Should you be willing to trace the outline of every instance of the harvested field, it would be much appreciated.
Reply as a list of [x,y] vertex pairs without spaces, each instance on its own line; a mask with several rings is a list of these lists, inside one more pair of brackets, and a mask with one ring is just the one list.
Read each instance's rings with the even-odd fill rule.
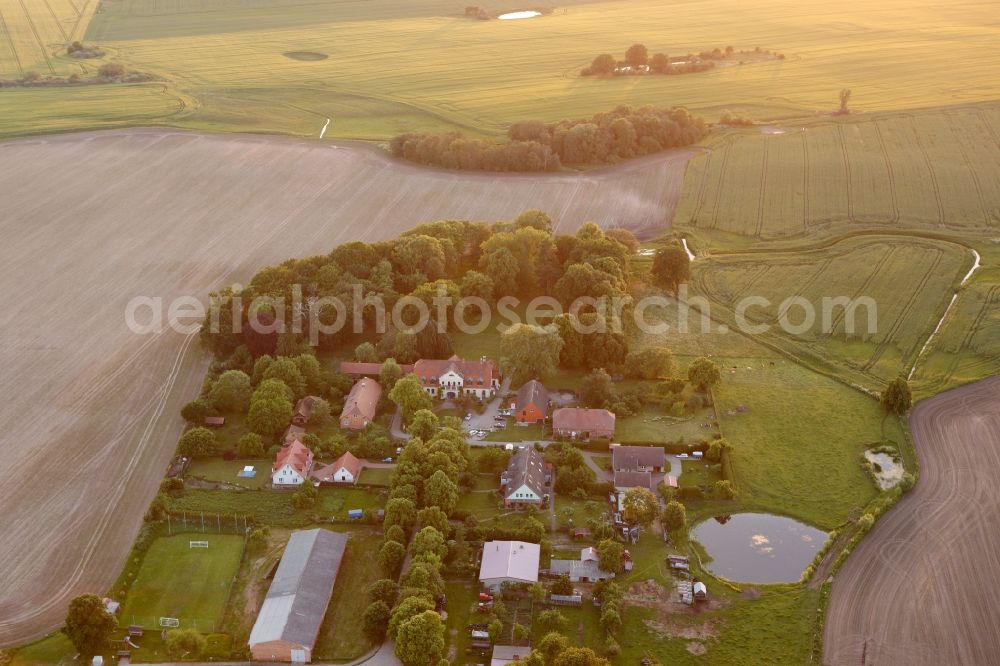
[[[586,220],[652,230],[669,218],[687,153],[675,152],[584,175],[523,176],[462,175],[397,164],[371,148],[269,138],[211,136],[140,129],[0,143],[0,191],[4,192],[4,214],[0,220],[0,285],[13,299],[0,317],[2,392],[0,445],[7,456],[0,477],[0,563],[0,645],[25,642],[56,627],[64,616],[67,600],[80,592],[103,592],[116,577],[181,432],[180,406],[197,394],[209,360],[192,337],[170,332],[149,336],[133,335],[124,324],[125,305],[134,296],[162,297],[165,304],[182,294],[201,298],[225,282],[247,279],[264,264],[325,251],[344,241],[387,239],[419,222],[449,217],[503,219],[530,207],[548,208],[560,230],[569,231]],[[45,476],[24,475],[45,459]]]
[[864,663],[884,665],[995,664],[1000,653],[1000,609],[995,600],[996,581],[1000,573],[1000,533],[991,520],[1000,509],[997,472],[1000,467],[1000,376],[960,388],[921,402],[912,412],[910,424],[922,471],[918,485],[874,526],[835,578],[829,604],[824,637],[824,662],[833,666]]

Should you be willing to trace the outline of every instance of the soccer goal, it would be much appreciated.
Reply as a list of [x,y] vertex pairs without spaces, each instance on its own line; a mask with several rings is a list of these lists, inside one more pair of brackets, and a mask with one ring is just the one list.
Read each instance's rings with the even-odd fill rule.
[[189,548],[192,549],[200,548],[207,549],[209,548],[209,542],[206,540],[190,540],[189,543]]

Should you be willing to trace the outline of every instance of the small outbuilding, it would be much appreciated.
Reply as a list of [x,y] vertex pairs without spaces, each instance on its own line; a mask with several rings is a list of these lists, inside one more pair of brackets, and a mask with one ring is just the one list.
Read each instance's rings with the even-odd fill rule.
[[314,470],[310,475],[312,479],[321,483],[352,484],[356,484],[362,469],[361,461],[354,456],[351,452],[347,451],[333,463]]

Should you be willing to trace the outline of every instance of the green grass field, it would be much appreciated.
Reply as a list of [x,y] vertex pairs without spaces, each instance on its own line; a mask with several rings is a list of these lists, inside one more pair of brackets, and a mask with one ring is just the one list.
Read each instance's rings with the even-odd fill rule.
[[[885,438],[900,442],[905,438],[894,419],[884,420],[878,401],[860,392],[785,360],[776,361],[774,365],[762,359],[733,359],[729,364],[741,368],[734,374],[727,373],[715,392],[723,433],[733,445],[732,462],[743,502],[747,505],[794,517],[820,528],[828,530],[845,521],[854,509],[864,507],[876,494],[876,487],[860,466],[860,454],[868,446]],[[747,412],[729,415],[742,405]]]
[[[243,459],[228,461],[221,458],[211,458],[194,460],[188,470],[188,475],[206,480],[235,485],[251,489],[261,489],[270,483],[270,471],[272,463],[271,459]],[[252,478],[239,477],[238,473],[246,466],[254,466],[257,475]]]
[[1000,177],[1000,158],[994,148],[1000,128],[1000,106],[987,104],[938,110],[885,113],[832,119],[778,122],[767,133],[758,128],[717,132],[705,143],[706,151],[691,160],[674,222],[680,227],[765,238],[814,236],[817,231],[847,232],[856,229],[882,228],[895,230],[911,228],[981,231],[1000,226],[1000,190],[994,185]]
[[381,543],[381,536],[373,531],[356,531],[351,534],[326,616],[319,635],[315,650],[317,657],[326,660],[349,660],[358,658],[371,646],[362,630],[362,616],[369,603],[364,588],[381,577],[375,554]]
[[[736,327],[735,311],[749,298],[766,298],[769,304],[755,304],[745,312],[750,326],[764,325],[769,329],[759,333],[761,338],[796,353],[816,358],[857,377],[861,383],[872,385],[909,371],[945,309],[952,294],[973,262],[970,250],[958,244],[919,238],[860,236],[822,249],[725,255],[695,266],[694,291],[712,300],[712,315]],[[824,298],[871,299],[872,307],[859,307],[853,319],[853,332],[844,308],[829,306],[824,317]],[[785,304],[788,298],[804,298],[813,308],[815,319],[805,331],[797,327],[805,321],[802,308]],[[779,326],[782,316],[795,328]],[[869,312],[873,315],[874,326],[869,327]]]
[[[159,617],[179,618],[182,628],[195,628],[203,632],[215,631],[223,616],[232,583],[240,562],[244,541],[241,536],[195,533],[158,538],[150,547],[122,608],[121,620],[129,624],[139,624],[149,629],[157,629]],[[188,547],[191,540],[206,540],[209,544],[208,549]]]

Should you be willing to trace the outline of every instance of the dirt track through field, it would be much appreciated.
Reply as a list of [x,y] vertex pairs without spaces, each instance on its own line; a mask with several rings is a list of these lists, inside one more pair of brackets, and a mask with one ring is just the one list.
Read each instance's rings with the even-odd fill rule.
[[824,663],[834,666],[867,664],[873,666],[984,666],[1000,663],[1000,605],[997,601],[1000,576],[1000,530],[995,523],[1000,507],[1000,376],[923,400],[913,411],[909,421],[921,463],[921,478],[916,488],[874,526],[835,578],[827,614],[824,643]]
[[135,296],[204,298],[210,290],[235,280],[247,280],[257,268],[286,258],[326,252],[343,241],[388,239],[420,222],[444,218],[505,219],[533,206],[549,211],[559,230],[568,232],[587,220],[645,230],[662,229],[672,213],[689,153],[677,151],[582,175],[519,175],[457,174],[401,164],[368,147],[251,136],[212,136],[160,130],[127,130],[20,140],[0,144],[0,292],[8,298],[0,317],[0,446],[5,458],[0,472],[0,646],[26,642],[60,625],[69,598],[83,592],[105,593],[118,574],[182,429],[178,408],[197,394],[208,360],[194,338],[170,331],[154,337],[131,334],[124,323],[125,304]]

